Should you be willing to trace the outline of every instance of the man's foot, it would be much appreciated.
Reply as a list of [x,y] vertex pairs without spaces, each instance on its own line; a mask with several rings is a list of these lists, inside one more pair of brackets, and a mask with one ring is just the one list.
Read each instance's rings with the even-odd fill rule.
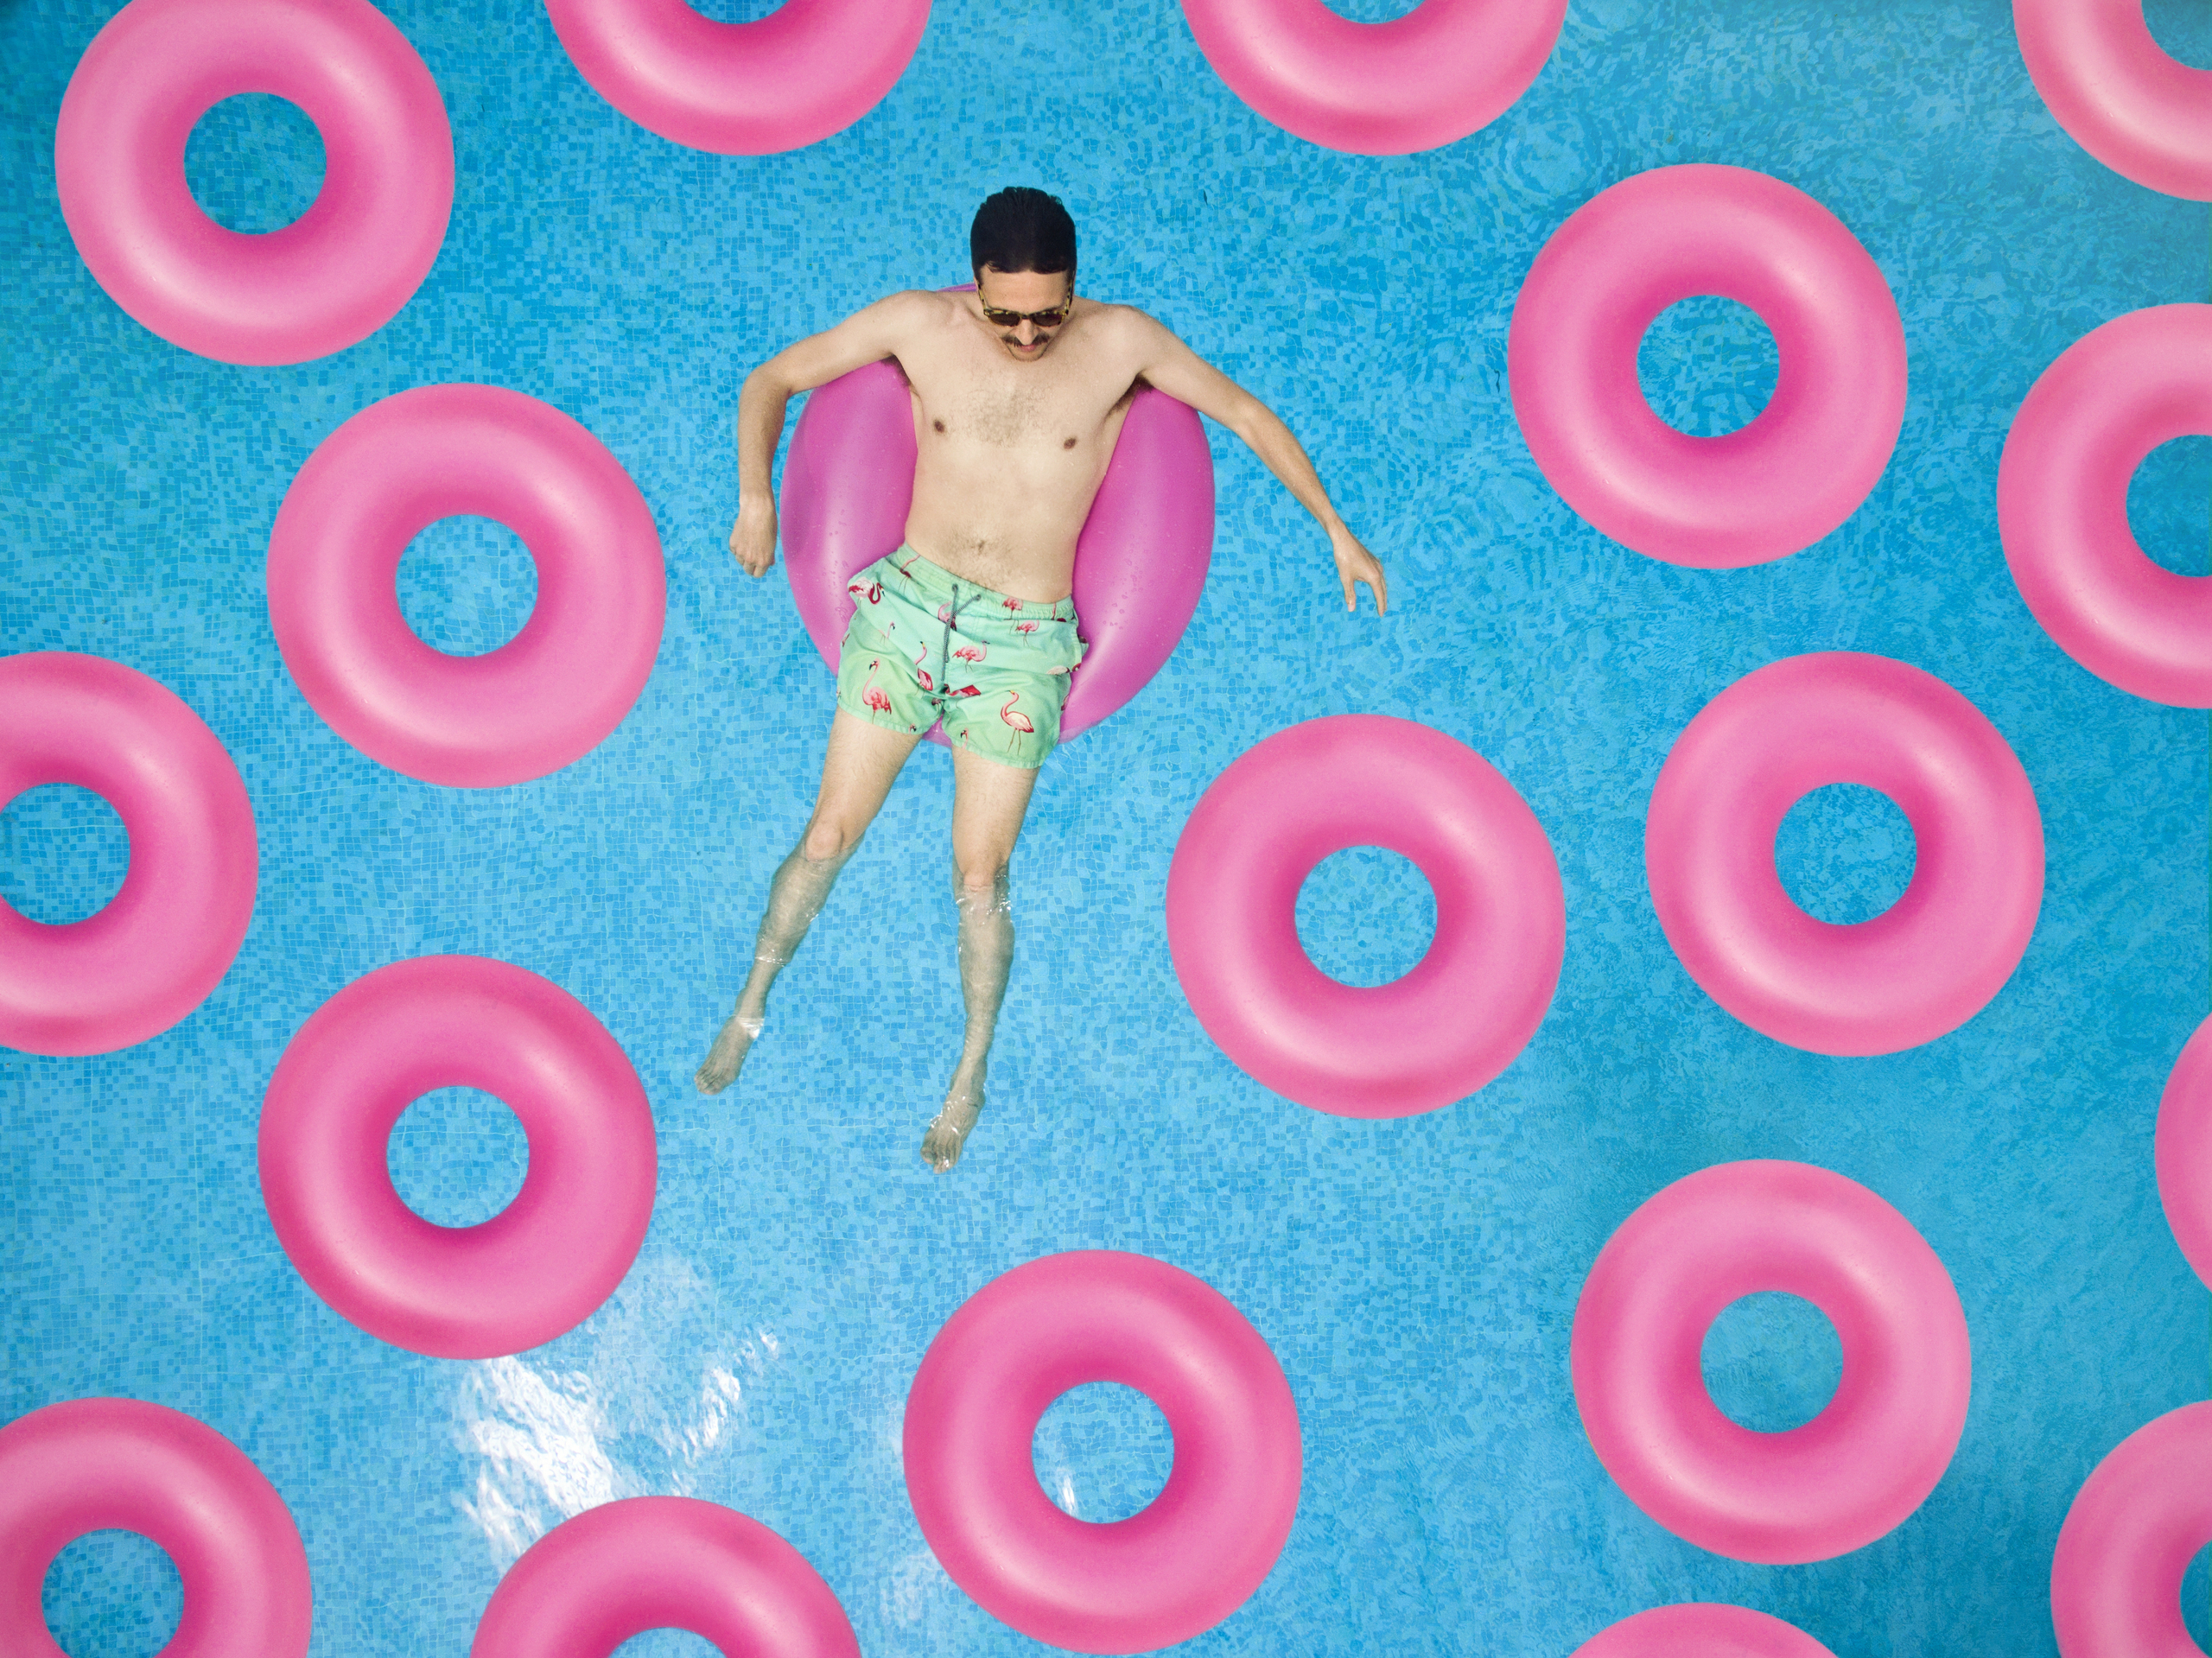
[[941,1111],[929,1124],[919,1153],[937,1173],[950,1171],[960,1159],[966,1138],[975,1127],[983,1104],[983,1090],[979,1078],[972,1087],[963,1087],[957,1078]]
[[723,1025],[704,1060],[695,1073],[695,1085],[702,1096],[721,1093],[735,1079],[751,1047],[764,1028],[764,1020],[734,1014]]

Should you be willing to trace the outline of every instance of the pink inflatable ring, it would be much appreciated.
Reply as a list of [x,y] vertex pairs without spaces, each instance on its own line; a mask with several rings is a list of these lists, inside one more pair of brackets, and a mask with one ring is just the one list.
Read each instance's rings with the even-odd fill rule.
[[[655,664],[665,611],[665,573],[652,514],[621,464],[585,428],[550,405],[510,390],[480,384],[441,384],[401,392],[353,416],[322,442],[299,473],[278,513],[270,540],[266,577],[272,625],[286,664],[310,704],[347,742],[388,766],[425,781],[454,786],[497,787],[546,775],[583,756],[612,732],[632,707]],[[519,633],[481,656],[448,656],[423,643],[408,626],[397,600],[397,569],[412,537],[440,518],[467,514],[495,518],[523,538],[537,569],[537,605]]]
[[2168,1412],[2130,1435],[2100,1463],[2080,1490],[2061,1529],[2052,1563],[2050,1605],[2061,1658],[2202,1658],[2179,1609],[2183,1579],[2195,1555],[2212,1540],[2212,1402],[2197,1402]]
[[[1647,818],[1646,867],[1654,904],[1666,936],[1690,975],[1730,1013],[1774,1039],[1818,1053],[1864,1056],[1898,1051],[1942,1037],[1974,1015],[2002,988],[2024,954],[2038,915],[2045,869],[2042,827],[2032,786],[2005,740],[1964,696],[1923,670],[1881,656],[1836,651],[1792,657],[1758,670],[1723,691],[1685,728],[1659,774]],[[1916,864],[1905,893],[1885,913],[1857,924],[1832,924],[1804,912],[1782,886],[1774,860],[1775,835],[1791,805],[1814,789],[1844,782],[1877,789],[1901,808],[1915,834]]]
[[[346,986],[309,1018],[287,1047],[268,1088],[259,1129],[259,1168],[265,1202],[281,1245],[308,1285],[340,1316],[386,1343],[434,1356],[478,1359],[509,1355],[549,1341],[587,1318],[615,1289],[639,1251],[652,1214],[657,1172],[654,1128],[646,1096],[624,1051],[588,1009],[555,985],[518,967],[476,956],[436,956],[393,962]],[[439,1227],[408,1209],[391,1185],[387,1162],[388,1139],[401,1114],[418,1097],[445,1086],[473,1086],[496,1096],[515,1113],[529,1138],[528,1172],[515,1199],[493,1219],[466,1228]]]
[[1830,1650],[1809,1636],[1781,1619],[1743,1607],[1721,1604],[1690,1603],[1651,1609],[1618,1622],[1577,1648],[1572,1658],[1834,1658]]
[[[1135,394],[1077,544],[1072,592],[1089,651],[1074,673],[1062,720],[1063,742],[1118,709],[1152,678],[1178,644],[1203,591],[1213,537],[1214,496],[1210,449],[1195,410],[1148,388]],[[855,605],[846,588],[855,571],[896,549],[904,537],[917,454],[912,397],[896,364],[887,360],[862,367],[813,391],[798,420],[784,469],[779,518],[794,599],[812,640],[833,670]]]
[[608,1502],[565,1521],[536,1542],[503,1578],[487,1605],[471,1649],[472,1658],[605,1658],[632,1636],[658,1627],[684,1629],[741,1658],[860,1658],[857,1641],[836,1597],[798,1551],[764,1525],[715,1503],[677,1496],[647,1496]]
[[[1130,1654],[1173,1645],[1210,1629],[1236,1610],[1268,1575],[1294,1521],[1303,1467],[1298,1415],[1288,1385],[1268,1344],[1229,1301],[1192,1274],[1141,1255],[1090,1250],[1043,1257],[1005,1274],[973,1295],[945,1324],[925,1353],[909,1394],[902,1439],[909,1495],[925,1540],[945,1571],[988,1613],[1039,1642],[1089,1654]],[[1065,1514],[1046,1496],[1033,1471],[1033,1436],[1046,1407],[1064,1392],[1096,1381],[1122,1383],[1145,1394],[1166,1417],[1175,1444],[1171,1476],[1154,1502],[1126,1521],[1091,1524]]]
[[1565,20],[1567,0],[1426,0],[1406,16],[1375,25],[1354,22],[1316,0],[1183,0],[1185,17],[1202,53],[1233,92],[1263,118],[1309,142],[1357,155],[1402,155],[1448,145],[1491,123],[1524,93],[1548,59]]
[[[1896,304],[1879,269],[1840,221],[1811,197],[1772,177],[1732,166],[1688,164],[1648,171],[1609,187],[1572,215],[1539,253],[1520,292],[1510,331],[1509,373],[1515,412],[1537,466],[1574,511],[1605,535],[1657,560],[1700,568],[1732,568],[1783,557],[1816,543],[1850,518],[1881,476],[1900,432],[1906,394],[1906,346]],[[1685,298],[1720,295],[1751,308],[1772,332],[1780,354],[1777,386],[1766,408],[1746,426],[1721,436],[1694,437],[1662,422],[1643,396],[1636,360],[1644,333],[1662,311]]]
[[[1171,865],[1166,897],[1168,939],[1177,975],[1203,1027],[1239,1067],[1265,1086],[1312,1109],[1348,1116],[1390,1117],[1432,1110],[1477,1092],[1513,1061],[1541,1023],[1558,980],[1564,953],[1564,898],[1555,858],[1541,825],[1508,782],[1469,747],[1424,725],[1387,716],[1350,715],[1311,721],[1269,737],[1234,762],[1206,791],[1184,828]],[[1435,893],[1436,925],[1431,947],[1413,970],[1387,986],[1354,988],[1315,968],[1297,936],[1296,905],[1303,880],[1325,857],[1356,845],[1388,848],[1418,865]]]
[[[1573,1326],[1570,1363],[1578,1407],[1596,1455],[1630,1500],[1662,1527],[1699,1547],[1737,1560],[1770,1565],[1805,1563],[1838,1556],[1883,1537],[1916,1510],[1942,1477],[1964,1428],[1972,1363],[1964,1312],[1944,1267],[1909,1222],[1876,1195],[1840,1174],[1796,1162],[1747,1161],[1712,1166],[1676,1181],[1639,1207],[1605,1245],[1584,1286]],[[1833,1399],[1814,1420],[1788,1432],[1763,1432],[1737,1426],[1714,1406],[1702,1382],[1701,1343],[1716,1318],[1736,1299],[1758,1292],[1785,1292],[1813,1302],[1834,1324],[1842,1347],[1842,1377]]]
[[585,79],[622,114],[665,139],[713,154],[754,156],[799,149],[844,130],[871,111],[898,81],[919,43],[930,13],[929,0],[788,0],[757,22],[736,24],[710,21],[681,0],[547,0],[548,12],[563,45]]
[[[95,280],[127,314],[162,338],[202,356],[249,366],[292,364],[339,352],[372,334],[407,304],[433,265],[448,224],[455,166],[446,112],[434,80],[403,35],[367,0],[131,0],[106,25],[84,54],[64,98],[55,133],[55,171],[60,205],[73,241]],[[321,133],[327,161],[321,193],[297,221],[269,234],[236,233],[213,222],[194,201],[184,175],[184,147],[198,118],[217,102],[241,93],[275,93],[303,109]]]
[[149,1039],[178,1023],[205,1001],[234,960],[250,922],[258,874],[255,824],[249,797],[221,741],[180,699],[149,677],[104,658],[63,653],[36,653],[0,659],[0,804],[43,784],[72,784],[101,796],[120,816],[130,841],[129,870],[116,896],[95,914],[64,925],[36,923],[0,901],[0,1044],[41,1055],[77,1056],[108,1052]]
[[2097,160],[2135,182],[2163,193],[2195,200],[2212,200],[2212,73],[2182,64],[2159,48],[2146,27],[2142,0],[2014,0],[2015,32],[2032,82],[2061,127]]
[[181,1582],[182,1609],[174,1637],[161,1650],[170,1658],[303,1658],[308,1648],[313,1599],[308,1564],[298,1530],[283,1501],[251,1461],[219,1432],[173,1409],[134,1400],[92,1397],[50,1405],[0,1427],[0,1650],[15,1658],[67,1658],[44,1622],[41,1592],[49,1565],[66,1546],[91,1531],[119,1528],[146,1536],[168,1554]]
[[2016,415],[1999,462],[1998,518],[2008,564],[2026,605],[2054,641],[2082,666],[2129,693],[2173,706],[2212,708],[2212,580],[2170,573],[2145,556],[2129,525],[2126,497],[2132,475],[2151,451],[2171,438],[2212,434],[2212,305],[2189,303],[2142,309],[2106,323],[2069,347],[2038,379]]
[[2155,1135],[2155,1166],[2163,1207],[2178,1246],[2199,1278],[2212,1286],[2212,1020],[2207,1020],[2192,1035],[2174,1066],[2163,1095]]

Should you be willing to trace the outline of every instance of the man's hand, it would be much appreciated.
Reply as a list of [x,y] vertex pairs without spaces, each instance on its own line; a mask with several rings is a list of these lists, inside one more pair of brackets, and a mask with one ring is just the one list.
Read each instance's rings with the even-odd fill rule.
[[1375,598],[1378,616],[1387,612],[1387,584],[1382,565],[1348,530],[1332,537],[1332,549],[1341,581],[1347,613],[1356,609],[1356,583],[1364,583],[1370,588]]
[[728,539],[730,550],[746,573],[756,578],[766,574],[774,562],[777,536],[777,520],[772,504],[747,501],[743,505]]

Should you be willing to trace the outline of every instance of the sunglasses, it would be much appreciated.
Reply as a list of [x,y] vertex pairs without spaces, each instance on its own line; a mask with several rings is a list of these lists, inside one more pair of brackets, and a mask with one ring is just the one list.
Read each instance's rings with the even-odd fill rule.
[[1040,328],[1054,328],[1063,325],[1071,314],[1074,295],[1071,283],[1069,295],[1060,306],[1046,310],[1027,313],[990,307],[979,300],[983,317],[993,327],[1010,328],[1027,321]]

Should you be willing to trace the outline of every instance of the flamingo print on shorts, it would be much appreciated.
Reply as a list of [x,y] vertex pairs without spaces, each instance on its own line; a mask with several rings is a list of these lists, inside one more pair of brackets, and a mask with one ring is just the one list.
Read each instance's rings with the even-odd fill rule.
[[[1084,654],[1071,600],[1048,605],[1021,600],[971,584],[904,548],[845,578],[854,608],[840,660],[840,706],[855,715],[899,731],[922,734],[940,724],[951,745],[1019,765],[1033,766],[1051,750],[1067,694],[1069,671]],[[982,716],[986,705],[999,715],[995,721]]]

